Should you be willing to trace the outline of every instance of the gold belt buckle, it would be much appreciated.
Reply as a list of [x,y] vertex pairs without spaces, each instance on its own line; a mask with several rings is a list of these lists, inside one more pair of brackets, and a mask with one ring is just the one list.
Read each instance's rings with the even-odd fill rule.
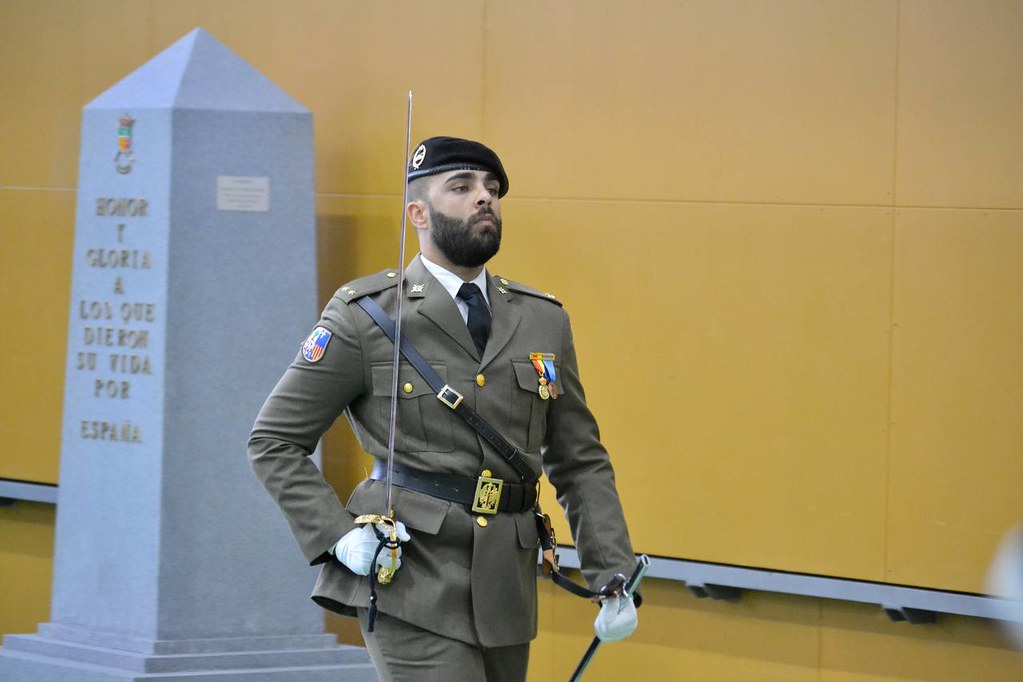
[[479,476],[473,499],[472,511],[481,514],[497,514],[501,494],[503,487],[503,480],[489,477]]

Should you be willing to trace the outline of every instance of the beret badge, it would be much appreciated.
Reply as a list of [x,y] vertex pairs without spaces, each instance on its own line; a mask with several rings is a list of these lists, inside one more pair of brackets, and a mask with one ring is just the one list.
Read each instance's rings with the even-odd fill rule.
[[421,143],[414,153],[412,159],[412,167],[415,171],[419,169],[426,157],[426,145]]

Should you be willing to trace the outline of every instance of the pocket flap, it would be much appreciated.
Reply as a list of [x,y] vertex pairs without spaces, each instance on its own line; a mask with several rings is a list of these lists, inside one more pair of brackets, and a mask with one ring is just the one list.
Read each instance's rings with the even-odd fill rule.
[[[409,399],[436,394],[416,369],[406,362],[399,364],[398,381],[398,397],[404,399]],[[389,397],[393,391],[392,376],[392,363],[387,362],[383,363],[372,363],[371,368],[372,388],[374,396],[383,397]],[[429,363],[435,372],[446,382],[446,365]]]
[[512,362],[519,387],[530,392],[536,393],[539,386],[539,375],[536,369],[530,361],[514,360]]
[[[392,495],[396,519],[412,529],[433,535],[437,534],[451,505],[451,502],[413,491],[393,486]],[[364,514],[381,514],[386,504],[386,483],[368,478],[357,486],[350,497],[346,506],[347,510],[356,516]]]
[[536,525],[536,520],[533,513],[525,513],[515,515],[515,522],[520,546],[526,549],[533,548],[539,546],[539,537]]

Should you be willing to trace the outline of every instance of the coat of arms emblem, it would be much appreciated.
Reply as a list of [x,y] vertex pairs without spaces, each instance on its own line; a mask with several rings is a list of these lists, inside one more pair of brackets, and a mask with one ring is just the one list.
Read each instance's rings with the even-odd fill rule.
[[136,121],[127,114],[125,114],[118,119],[118,151],[114,159],[117,172],[121,174],[126,174],[131,172],[134,159],[132,149],[132,142],[133,126]]

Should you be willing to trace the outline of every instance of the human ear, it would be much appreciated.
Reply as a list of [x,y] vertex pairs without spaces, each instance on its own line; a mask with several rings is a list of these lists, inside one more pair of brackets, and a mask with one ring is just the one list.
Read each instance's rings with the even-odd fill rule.
[[425,229],[427,222],[427,216],[425,203],[420,200],[409,202],[406,209],[408,219],[416,229]]

